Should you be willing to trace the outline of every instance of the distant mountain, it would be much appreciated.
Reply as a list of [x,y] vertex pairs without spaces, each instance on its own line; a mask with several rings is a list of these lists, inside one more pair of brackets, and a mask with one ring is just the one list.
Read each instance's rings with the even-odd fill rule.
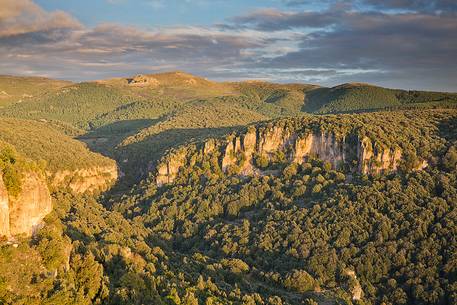
[[0,304],[207,304],[313,305],[319,304],[456,304],[456,244],[457,157],[457,94],[389,89],[361,83],[345,84],[331,88],[305,84],[277,84],[259,81],[215,82],[179,71],[80,83],[63,82],[39,78],[0,77],[0,270]]
[[[74,84],[57,81],[24,78],[24,84],[33,84],[31,80],[42,82],[40,92],[18,103],[13,103],[0,110],[0,116],[49,121],[57,128],[73,135],[78,135],[95,150],[120,160],[125,173],[134,180],[147,172],[144,167],[144,160],[152,164],[162,155],[165,150],[179,144],[212,136],[216,136],[250,123],[289,116],[302,116],[309,112],[319,114],[436,107],[453,107],[457,105],[457,94],[389,89],[360,83],[346,84],[330,88],[306,84],[277,84],[260,81],[230,82],[219,83],[186,73],[178,71],[166,73],[141,75],[124,78],[120,78]],[[11,91],[8,87],[0,83],[0,91]],[[15,78],[15,83],[20,85],[22,78]]]
[[383,109],[404,109],[434,107],[457,106],[457,93],[449,93],[418,91],[410,91],[384,88],[361,83],[350,83],[341,85],[331,88],[321,88],[311,91],[307,96],[302,110],[306,112],[322,113],[362,112]]

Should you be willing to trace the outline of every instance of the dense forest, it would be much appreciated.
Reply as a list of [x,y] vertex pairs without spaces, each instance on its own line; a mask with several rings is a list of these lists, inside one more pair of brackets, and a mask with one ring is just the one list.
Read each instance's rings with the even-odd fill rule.
[[262,82],[219,83],[181,72],[166,73],[75,84],[47,80],[50,90],[29,95],[29,88],[35,80],[36,88],[42,88],[44,79],[26,79],[23,86],[10,84],[18,82],[14,77],[0,77],[0,88],[12,96],[30,95],[29,99],[10,102],[7,107],[0,107],[0,116],[43,121],[70,136],[77,136],[93,150],[117,160],[122,160],[119,165],[132,184],[137,182],[137,174],[147,175],[145,168],[150,167],[169,149],[193,140],[197,141],[216,136],[221,136],[251,123],[280,118],[301,116],[311,113],[323,114],[408,109],[453,108],[457,105],[457,93],[451,93],[396,90],[364,84],[347,84],[329,88],[303,84],[277,84]]
[[[115,160],[121,173],[116,184],[107,192],[78,193],[67,187],[50,187],[53,211],[44,218],[44,223],[33,235],[2,238],[0,244],[0,304],[119,304],[208,305],[225,304],[262,305],[329,304],[456,304],[457,298],[457,110],[453,110],[456,94],[394,90],[359,84],[325,88],[309,85],[279,85],[260,82],[247,83],[215,83],[183,73],[141,77],[110,80],[95,83],[61,84],[19,103],[12,102],[0,110],[0,174],[10,196],[20,193],[22,180],[29,170],[43,172],[113,165]],[[395,169],[375,173],[355,171],[351,165],[338,167],[314,154],[294,163],[284,145],[267,155],[253,155],[256,170],[248,175],[240,171],[244,156],[234,154],[235,165],[225,169],[221,165],[224,151],[222,146],[209,153],[204,153],[208,143],[223,143],[254,128],[260,133],[276,126],[299,135],[315,132],[329,132],[342,138],[352,135],[371,138],[376,151],[382,148],[401,148],[401,159]],[[186,156],[173,181],[163,185],[157,184],[157,166],[180,151]],[[419,161],[425,161],[426,167],[417,167]],[[339,112],[368,112],[344,115]]]

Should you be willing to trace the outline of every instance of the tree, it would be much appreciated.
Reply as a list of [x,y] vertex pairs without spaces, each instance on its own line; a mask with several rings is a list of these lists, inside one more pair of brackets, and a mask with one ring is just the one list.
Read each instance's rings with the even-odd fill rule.
[[284,281],[284,285],[286,288],[295,290],[301,293],[314,290],[316,283],[314,279],[310,274],[303,270],[293,270],[292,272],[287,275]]

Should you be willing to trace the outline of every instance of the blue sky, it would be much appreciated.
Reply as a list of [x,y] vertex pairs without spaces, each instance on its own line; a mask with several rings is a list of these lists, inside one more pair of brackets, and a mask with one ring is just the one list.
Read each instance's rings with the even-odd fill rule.
[[293,82],[314,83],[331,86],[346,82],[367,82],[389,87],[432,90],[457,91],[457,2],[453,0],[269,0],[262,1],[250,0],[83,0],[74,1],[50,0],[0,0],[0,74],[35,75],[78,81],[129,76],[140,73],[152,73],[173,70],[181,70],[217,80],[259,79],[276,82]]
[[99,23],[106,22],[119,22],[125,24],[147,27],[178,25],[209,25],[222,22],[226,19],[259,8],[286,8],[285,2],[278,0],[267,0],[263,1],[247,0],[230,0],[226,1],[214,0],[200,0],[198,1],[184,0],[89,0],[69,1],[53,0],[40,0],[35,2],[47,10],[54,10],[59,9],[69,12],[85,24],[93,26]]

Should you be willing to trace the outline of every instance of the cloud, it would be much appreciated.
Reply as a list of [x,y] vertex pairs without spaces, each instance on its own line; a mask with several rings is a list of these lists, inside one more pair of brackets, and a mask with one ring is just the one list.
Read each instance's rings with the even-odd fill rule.
[[[13,19],[17,29],[0,35],[0,70],[4,73],[50,75],[56,77],[78,80],[102,78],[163,70],[180,69],[205,74],[215,67],[236,66],[253,60],[260,54],[265,53],[264,49],[282,41],[284,34],[280,33],[273,35],[250,30],[236,31],[227,31],[214,27],[170,27],[144,30],[136,27],[113,24],[101,24],[92,28],[83,26],[70,17],[73,22],[61,22],[56,12],[46,12],[37,6],[28,2],[22,2],[23,6],[13,8],[0,20],[0,28],[6,29]],[[26,15],[40,16],[32,28],[20,16]]]
[[76,80],[94,79],[179,69],[217,79],[236,79],[259,78],[275,81],[316,82],[328,85],[351,81],[371,82],[388,86],[457,91],[457,63],[455,57],[457,53],[457,15],[452,11],[390,11],[360,10],[346,3],[330,5],[327,9],[317,11],[262,9],[232,18],[223,24],[211,26],[185,26],[145,29],[117,24],[100,24],[94,27],[83,26],[71,16],[63,12],[47,12],[29,0],[7,0],[0,13],[0,69],[2,73],[40,75]]
[[415,13],[390,14],[378,12],[336,11],[332,10],[321,12],[290,12],[286,13],[274,10],[263,10],[234,19],[236,24],[232,28],[249,26],[262,31],[282,31],[286,29],[316,28],[303,36],[299,50],[271,60],[286,65],[295,65],[301,60],[308,60],[307,66],[325,67],[338,66],[374,67],[383,66],[408,68],[413,66],[417,68],[445,67],[454,62],[457,51],[457,41],[454,36],[457,31],[457,19],[455,15],[442,15]]
[[423,11],[457,11],[457,2],[454,0],[365,0],[364,2],[373,6],[381,8],[402,9],[410,10]]
[[75,29],[82,28],[82,25],[75,19],[68,14],[61,11],[47,12],[31,1],[29,0],[0,0],[0,37],[12,36],[42,31],[48,31],[58,29]]
[[291,29],[296,28],[320,28],[330,26],[339,21],[340,13],[328,11],[324,13],[316,12],[286,12],[275,9],[262,9],[248,14],[232,18],[234,25],[232,28],[254,28],[261,31],[274,31]]
[[[391,13],[379,11],[358,11],[341,7],[332,6],[326,11],[300,11],[260,10],[232,19],[232,23],[228,27],[232,29],[241,28],[253,28],[259,31],[271,32],[288,30],[301,31],[306,34],[302,36],[297,49],[276,57],[265,59],[251,69],[276,69],[279,73],[285,71],[283,75],[290,73],[289,68],[315,71],[315,69],[335,70],[335,73],[326,73],[325,78],[319,78],[325,83],[334,83],[340,81],[368,78],[376,82],[396,87],[408,85],[417,88],[437,88],[457,91],[457,62],[455,58],[457,51],[457,15],[451,12],[423,12]],[[336,73],[343,70],[353,72],[352,79],[350,73]],[[289,75],[292,80],[297,75]]]

